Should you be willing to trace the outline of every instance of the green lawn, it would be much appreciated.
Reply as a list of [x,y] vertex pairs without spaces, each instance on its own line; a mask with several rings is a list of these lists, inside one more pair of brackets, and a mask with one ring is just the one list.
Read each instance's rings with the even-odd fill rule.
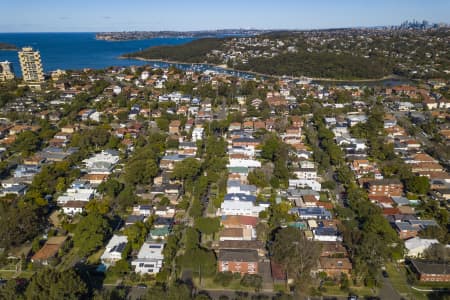
[[116,284],[117,281],[122,277],[117,274],[113,274],[112,272],[106,272],[106,276],[103,283],[106,284]]
[[395,265],[391,263],[386,265],[386,270],[389,276],[389,278],[393,286],[401,296],[405,296],[408,299],[413,297],[417,300],[428,300],[427,293],[423,293],[412,289],[407,282],[407,274],[406,270],[403,265],[398,265],[398,270]]
[[[362,297],[369,297],[374,296],[374,294],[371,288],[363,286],[356,286],[350,285],[349,290],[352,292],[341,290],[339,285],[323,285],[326,289],[326,291],[322,293],[325,296],[348,296],[350,293],[355,294]],[[375,294],[377,294],[377,290],[375,290]]]
[[200,287],[199,279],[198,277],[194,277],[194,283],[196,287],[199,287],[204,289],[217,290],[230,290],[241,291],[254,292],[254,289],[252,288],[245,287],[240,284],[240,279],[233,279],[229,285],[225,287],[221,285],[214,282],[212,278],[202,278],[202,283]]
[[30,278],[33,276],[34,272],[32,271],[22,271],[17,277],[14,269],[14,271],[10,270],[0,270],[0,278],[6,279],[17,278],[15,277],[24,278]]
[[104,250],[102,247],[101,249],[91,255],[87,258],[87,263],[90,264],[96,264],[100,262],[100,258],[104,251]]

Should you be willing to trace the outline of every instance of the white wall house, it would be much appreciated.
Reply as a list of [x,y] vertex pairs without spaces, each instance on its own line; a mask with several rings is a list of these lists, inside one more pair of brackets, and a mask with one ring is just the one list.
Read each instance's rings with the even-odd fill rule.
[[258,204],[255,203],[256,197],[252,195],[238,194],[227,194],[224,199],[223,203],[221,205],[220,209],[218,209],[218,215],[222,216],[225,215],[242,215],[258,217],[260,212],[263,211],[269,207],[269,204],[262,203]]
[[103,150],[102,152],[94,155],[87,159],[83,160],[83,162],[87,169],[88,173],[103,174],[110,174],[113,168],[118,162],[120,158],[118,152],[114,150]]
[[227,167],[239,167],[256,168],[260,168],[262,163],[256,160],[248,159],[240,159],[232,158],[230,159],[229,160],[229,165],[228,163]]
[[195,127],[192,133],[192,141],[195,142],[203,139],[203,135],[204,129],[200,127],[196,127],[196,129]]
[[164,257],[162,252],[164,247],[164,243],[157,243],[145,242],[142,246],[138,254],[136,259],[132,261],[132,266],[134,266],[134,272],[142,274],[155,274],[159,273],[159,272],[162,267]]
[[289,187],[296,188],[309,188],[315,191],[321,191],[321,183],[315,180],[301,179],[289,179]]
[[118,261],[122,259],[122,254],[128,242],[127,237],[125,236],[114,235],[108,243],[104,252],[101,257],[101,260],[103,264],[108,265],[113,265]]
[[424,251],[434,244],[438,244],[440,242],[436,239],[423,239],[419,237],[415,237],[405,241],[405,247],[407,251],[407,256],[412,257],[419,257],[423,255]]

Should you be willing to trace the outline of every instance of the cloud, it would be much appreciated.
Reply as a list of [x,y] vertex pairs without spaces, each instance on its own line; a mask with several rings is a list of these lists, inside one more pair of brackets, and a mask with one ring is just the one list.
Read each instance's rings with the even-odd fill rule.
[[108,20],[113,18],[110,16],[104,16],[103,19],[107,19]]

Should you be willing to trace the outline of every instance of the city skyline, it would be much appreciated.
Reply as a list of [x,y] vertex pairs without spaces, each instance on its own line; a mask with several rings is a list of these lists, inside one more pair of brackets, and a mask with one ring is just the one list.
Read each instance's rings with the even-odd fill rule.
[[10,3],[8,9],[9,13],[4,15],[0,23],[0,32],[85,32],[146,30],[150,31],[167,30],[210,30],[228,28],[285,29],[313,29],[396,25],[405,20],[425,20],[435,23],[450,22],[450,1],[435,0],[426,2],[416,0],[410,1],[401,0],[395,2],[384,0],[374,2],[347,0],[338,2],[326,0],[312,2],[287,0],[276,2],[263,0],[246,2],[231,0],[224,3],[207,2],[203,0],[186,3],[178,0],[163,2],[136,0],[132,4],[116,1],[99,0],[94,3],[84,0],[80,0],[75,3],[58,2],[53,0],[35,1],[26,0],[19,3]]

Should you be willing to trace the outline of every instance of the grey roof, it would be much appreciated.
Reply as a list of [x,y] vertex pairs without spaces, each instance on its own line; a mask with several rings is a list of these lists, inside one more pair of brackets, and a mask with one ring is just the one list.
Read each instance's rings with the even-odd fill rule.
[[179,161],[183,160],[191,156],[179,154],[174,154],[176,155],[167,155],[162,158],[162,160]]
[[256,250],[238,249],[234,249],[232,250],[229,249],[225,250],[220,250],[218,256],[218,260],[221,261],[230,261],[249,262],[257,262],[258,260],[258,254]]
[[336,236],[338,233],[336,229],[332,227],[319,227],[313,230],[315,235],[328,236]]
[[405,197],[397,196],[393,196],[391,197],[393,201],[399,205],[408,205],[410,204],[409,200]]
[[260,241],[254,240],[226,240],[224,241],[220,241],[219,244],[219,249],[248,249],[257,250],[262,249],[264,248],[264,244]]
[[419,273],[424,274],[450,274],[450,264],[443,263],[431,262],[416,260],[411,260],[412,263],[415,268]]
[[226,194],[224,198],[225,201],[232,201],[236,200],[243,201],[248,201],[255,202],[256,200],[256,196],[252,195],[248,195],[239,193],[236,193],[232,194]]
[[307,195],[311,195],[318,196],[321,194],[318,192],[313,190],[303,189],[291,189],[291,188],[287,190],[287,192],[288,194],[294,197],[299,197]]
[[251,142],[256,142],[256,143],[260,141],[257,139],[245,137],[242,137],[240,138],[233,139],[233,142],[244,142],[242,143]]
[[145,219],[145,216],[139,215],[131,215],[127,217],[126,222],[128,224],[132,224],[137,222],[142,221]]
[[296,207],[291,209],[291,213],[297,213],[299,216],[304,217],[312,216],[321,219],[331,219],[332,217],[331,213],[329,211],[322,207],[310,207],[298,208]]

